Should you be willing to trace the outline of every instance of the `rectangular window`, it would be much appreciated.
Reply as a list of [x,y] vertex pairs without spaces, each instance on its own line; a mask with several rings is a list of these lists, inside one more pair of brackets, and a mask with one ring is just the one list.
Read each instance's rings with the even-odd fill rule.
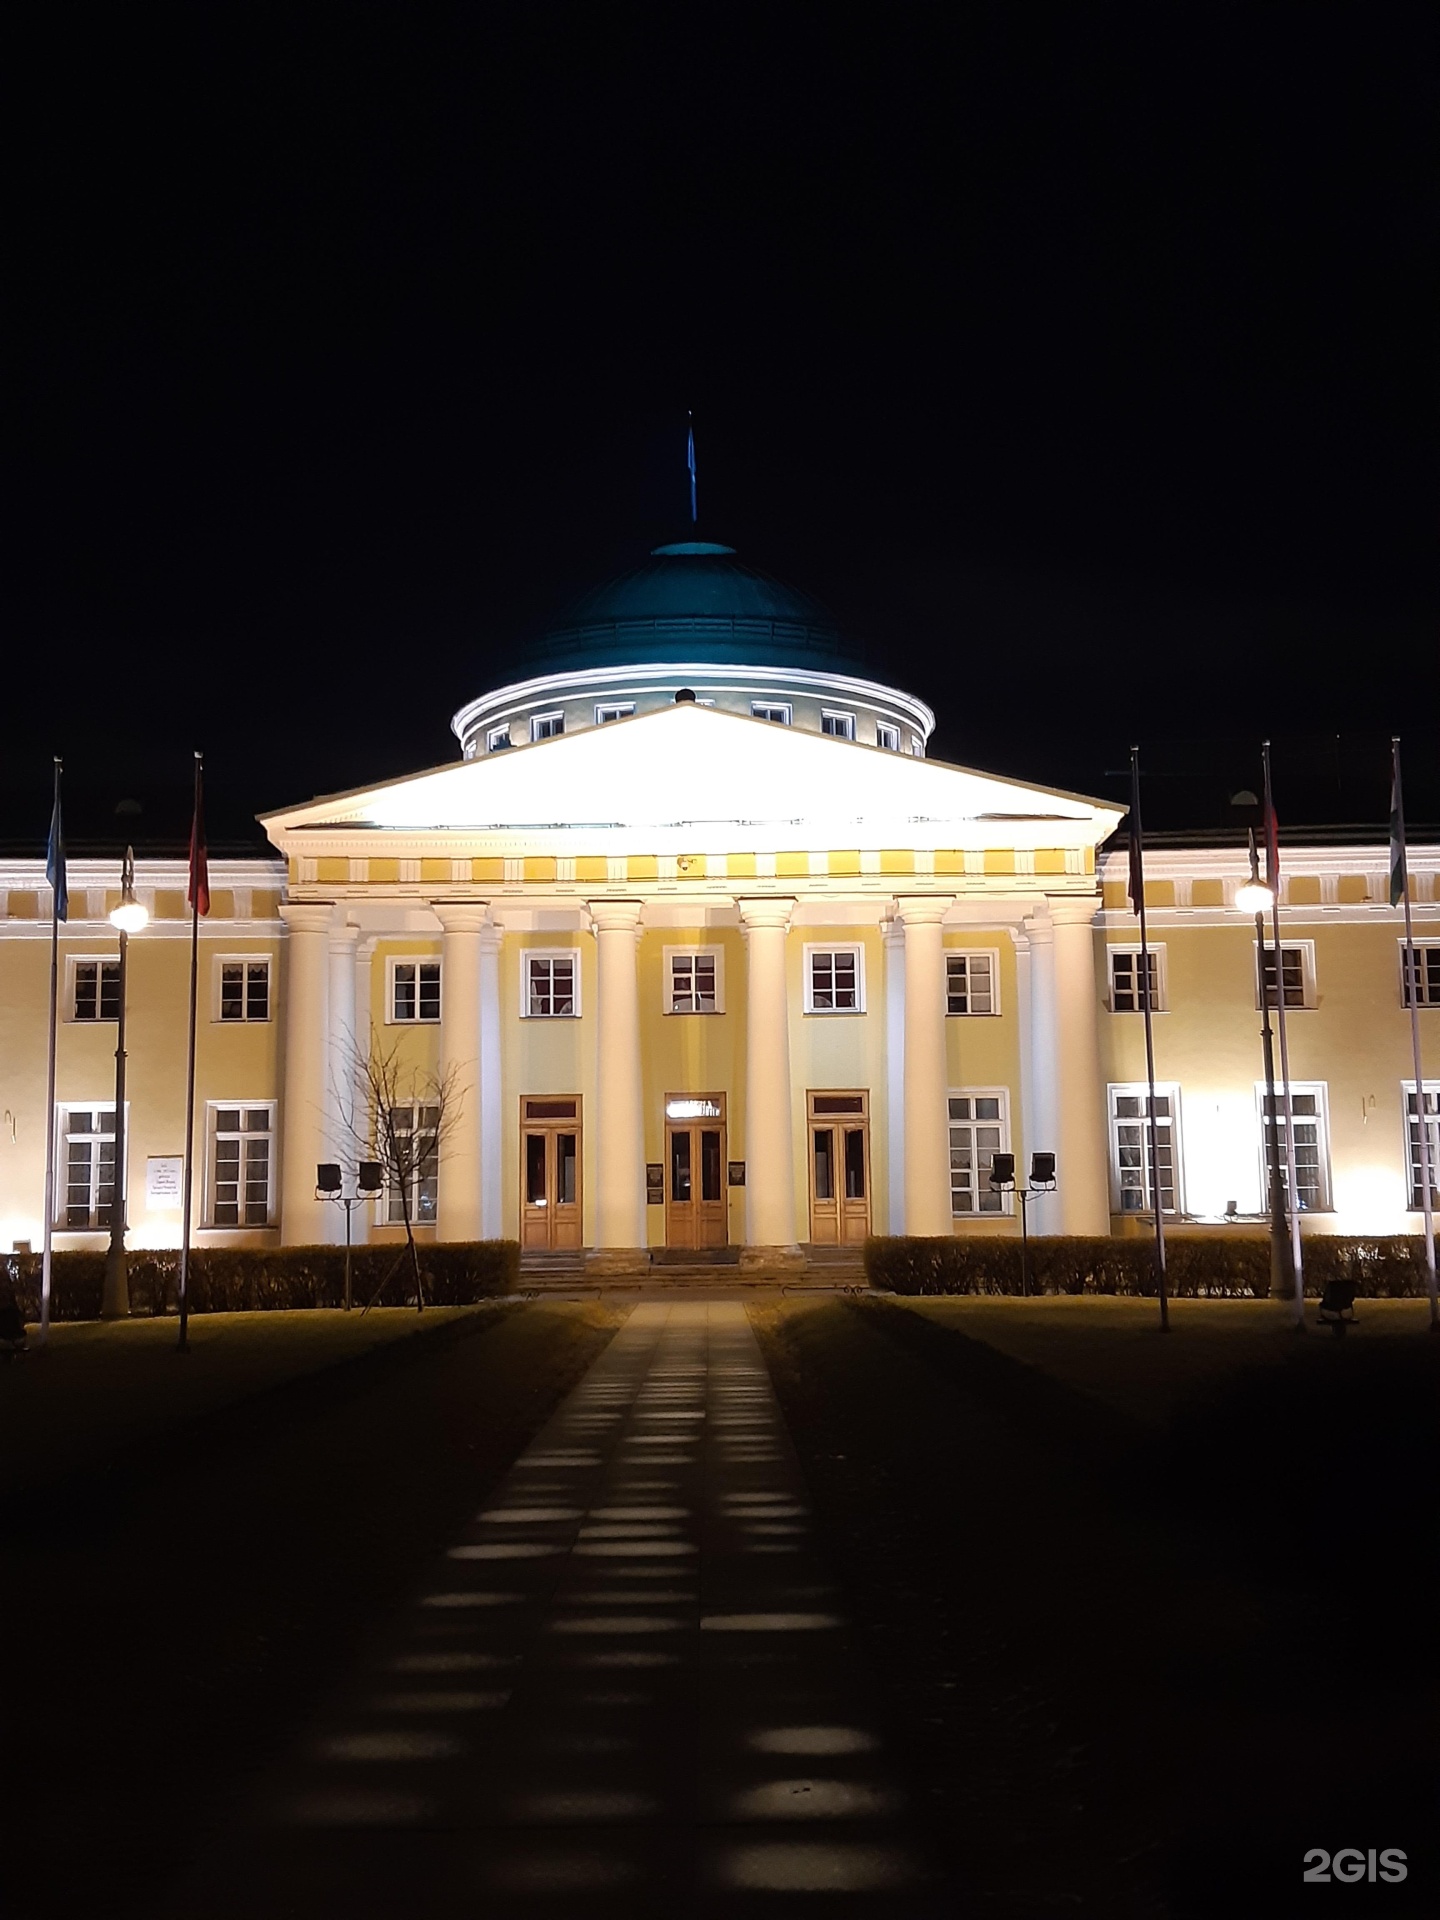
[[441,1015],[441,961],[391,960],[391,1020],[396,1023],[439,1022]]
[[523,975],[524,983],[523,1016],[536,1018],[574,1017],[579,1015],[578,957],[573,951],[553,954],[530,953],[525,956]]
[[[1111,948],[1109,954],[1110,980],[1110,1005],[1113,1012],[1143,1012],[1142,977],[1142,953],[1137,949]],[[1148,955],[1149,987],[1152,1011],[1163,1011],[1162,964],[1163,948],[1152,948]]]
[[219,998],[218,1017],[223,1022],[264,1022],[270,1019],[270,963],[268,958],[242,959],[219,961]]
[[[1148,1089],[1144,1086],[1116,1085],[1109,1088],[1111,1169],[1116,1211],[1122,1214],[1153,1212],[1155,1200],[1152,1172]],[[1178,1209],[1176,1118],[1178,1109],[1178,1087],[1157,1088],[1155,1100],[1156,1151],[1162,1212],[1173,1215]]]
[[[1291,1083],[1290,1102],[1294,1120],[1294,1141],[1298,1203],[1301,1211],[1324,1211],[1330,1207],[1328,1140],[1324,1084],[1320,1083]],[[1261,1205],[1265,1206],[1268,1193],[1268,1103],[1263,1082],[1256,1087],[1260,1140]],[[1282,1186],[1288,1190],[1288,1157],[1286,1143],[1286,1108],[1283,1088],[1277,1088],[1275,1100]]]
[[[1309,943],[1293,944],[1286,943],[1280,947],[1281,969],[1285,1008],[1302,1008],[1313,1005],[1313,950]],[[1266,944],[1261,958],[1260,974],[1263,981],[1265,1001],[1271,1007],[1276,1007],[1276,955],[1274,946]]]
[[78,1021],[117,1021],[119,1016],[120,974],[119,963],[117,959],[74,960],[72,973],[71,1018]]
[[860,1012],[864,1009],[863,950],[858,946],[806,948],[805,1011],[811,1013]]
[[209,1224],[214,1227],[264,1227],[272,1224],[274,1121],[274,1105],[268,1104],[211,1105],[210,1190]]
[[635,705],[632,701],[618,703],[598,704],[595,709],[595,721],[598,726],[635,715]]
[[948,1098],[950,1178],[953,1216],[999,1215],[1009,1211],[1008,1195],[989,1184],[994,1153],[1008,1151],[1008,1102],[1003,1089],[952,1094]]
[[992,952],[947,951],[945,956],[946,974],[947,1014],[957,1016],[990,1015],[998,1011],[996,995],[997,956]]
[[489,729],[486,736],[487,752],[504,751],[512,746],[511,727],[507,724]]
[[438,1186],[438,1146],[439,1106],[420,1103],[391,1108],[389,1136],[382,1155],[388,1174],[384,1216],[388,1224],[404,1225],[407,1199],[411,1224],[434,1225],[437,1218]]
[[899,752],[901,747],[901,737],[899,728],[887,723],[879,722],[876,728],[876,743],[879,748]]
[[791,704],[782,702],[752,701],[751,706],[752,717],[784,725],[791,724],[792,713]]
[[[1408,1008],[1414,999],[1421,1007],[1440,1005],[1440,943],[1414,943],[1412,969],[1410,949],[1402,942],[1400,948],[1401,987],[1402,1005]],[[1412,995],[1411,978],[1415,981],[1416,990]]]
[[821,731],[824,735],[853,741],[855,737],[855,717],[853,713],[821,709]]
[[70,1230],[108,1227],[115,1193],[115,1111],[113,1105],[61,1109],[56,1119],[60,1132],[55,1225]]
[[666,1010],[670,1014],[713,1013],[723,1011],[720,998],[721,958],[719,949],[695,949],[691,950],[666,950],[667,983]]
[[[1411,1210],[1419,1211],[1424,1205],[1424,1169],[1421,1143],[1420,1118],[1414,1082],[1404,1083],[1409,1193],[1408,1204]],[[1429,1157],[1429,1173],[1433,1206],[1440,1209],[1440,1080],[1424,1084],[1424,1105]]]
[[561,735],[564,730],[564,715],[562,710],[551,713],[533,716],[530,725],[531,742],[540,741]]

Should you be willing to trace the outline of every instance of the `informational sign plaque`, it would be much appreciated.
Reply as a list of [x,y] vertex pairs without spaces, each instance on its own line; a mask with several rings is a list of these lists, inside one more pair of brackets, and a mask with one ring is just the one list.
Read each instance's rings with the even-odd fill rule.
[[663,1163],[647,1163],[646,1170],[647,1205],[664,1205],[664,1174]]
[[744,1187],[746,1183],[746,1163],[742,1161],[730,1161],[728,1165],[728,1184],[732,1187]]
[[183,1156],[171,1156],[151,1156],[147,1157],[146,1196],[147,1206],[153,1209],[178,1209],[182,1208],[184,1163]]

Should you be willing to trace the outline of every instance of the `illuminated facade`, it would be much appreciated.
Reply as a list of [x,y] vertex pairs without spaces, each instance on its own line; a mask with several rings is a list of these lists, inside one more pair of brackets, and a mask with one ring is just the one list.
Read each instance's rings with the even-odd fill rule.
[[[527,678],[475,700],[454,719],[463,758],[410,779],[306,803],[265,817],[275,858],[212,864],[212,914],[202,925],[195,1216],[200,1243],[304,1243],[343,1237],[342,1213],[315,1197],[315,1165],[356,1155],[342,1112],[353,1100],[355,1039],[372,1031],[420,1067],[454,1075],[460,1118],[411,1198],[425,1234],[458,1241],[494,1236],[626,1271],[663,1245],[783,1268],[804,1245],[857,1243],[869,1232],[1011,1233],[1019,1223],[986,1177],[991,1152],[1055,1151],[1059,1184],[1031,1213],[1041,1233],[1133,1230],[1153,1203],[1139,1141],[1145,1068],[1134,926],[1121,856],[1101,851],[1123,815],[1114,805],[927,760],[930,709],[866,678],[817,604],[743,567],[726,548],[673,547],[580,604],[536,652]],[[1298,1177],[1308,1231],[1413,1231],[1418,1133],[1398,929],[1380,842],[1292,852],[1281,905]],[[1155,852],[1148,863],[1164,1206],[1176,1221],[1256,1221],[1263,1206],[1255,924],[1233,906],[1244,863],[1234,847]],[[174,1244],[180,1228],[172,1165],[183,1146],[185,1011],[189,956],[184,863],[140,860],[137,881],[155,917],[130,946],[127,1196],[132,1245]],[[100,1245],[113,1172],[114,863],[70,862],[71,921],[62,929],[56,1245]],[[39,859],[0,869],[0,1037],[6,1116],[0,1143],[0,1237],[39,1246],[44,1178],[49,899]],[[1425,1046],[1440,1049],[1440,848],[1411,848]],[[355,1221],[372,1239],[396,1236],[394,1195]]]

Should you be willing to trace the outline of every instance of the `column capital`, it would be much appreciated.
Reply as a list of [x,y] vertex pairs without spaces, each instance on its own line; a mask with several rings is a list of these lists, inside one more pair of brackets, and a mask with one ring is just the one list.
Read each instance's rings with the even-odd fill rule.
[[1102,905],[1101,898],[1097,895],[1053,897],[1049,899],[1050,918],[1055,925],[1086,925],[1093,922]]
[[437,901],[431,903],[433,911],[439,920],[445,933],[481,933],[489,923],[488,902],[457,902]]
[[295,903],[287,902],[280,905],[279,913],[288,930],[295,933],[327,933],[333,925],[334,902],[315,903],[311,902]]
[[895,904],[897,920],[906,925],[932,925],[941,923],[954,901],[953,896],[897,896]]
[[643,912],[643,901],[622,899],[587,901],[593,932],[627,931],[639,934]]
[[348,922],[332,923],[328,928],[330,949],[332,953],[342,953],[348,948],[355,949],[360,936],[360,927]]
[[773,928],[785,930],[789,927],[795,903],[792,897],[738,898],[735,903],[742,925],[746,928]]
[[1053,921],[1048,910],[1041,909],[1026,916],[1023,922],[1023,934],[1029,939],[1031,946],[1053,946],[1055,929]]

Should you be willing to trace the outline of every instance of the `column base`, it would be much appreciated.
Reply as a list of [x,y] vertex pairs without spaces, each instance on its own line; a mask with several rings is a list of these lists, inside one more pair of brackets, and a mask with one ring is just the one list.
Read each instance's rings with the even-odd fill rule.
[[650,1252],[645,1246],[624,1248],[598,1248],[587,1251],[584,1256],[584,1269],[587,1274],[633,1276],[648,1276],[651,1270]]
[[807,1257],[798,1245],[784,1246],[743,1246],[738,1257],[740,1270],[749,1272],[802,1273],[809,1267]]

